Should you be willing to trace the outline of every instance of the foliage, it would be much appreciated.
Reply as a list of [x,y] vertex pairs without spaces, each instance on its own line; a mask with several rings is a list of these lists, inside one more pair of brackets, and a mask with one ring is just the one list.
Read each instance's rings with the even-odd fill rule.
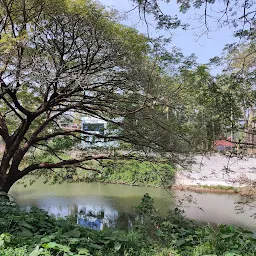
[[137,185],[156,186],[171,186],[174,181],[174,170],[172,166],[168,164],[154,163],[147,161],[125,160],[118,161],[110,161],[104,162],[104,167],[101,176],[99,180],[105,182],[127,184]]
[[150,236],[153,240],[157,240],[164,247],[168,246],[177,250],[182,255],[189,255],[193,256],[210,254],[217,255],[255,255],[256,247],[256,238],[253,238],[253,233],[242,229],[229,226],[220,225],[220,226],[216,228],[209,226],[204,226],[192,221],[186,219],[178,209],[171,211],[167,217],[161,218],[153,206],[153,200],[146,194],[142,200],[141,204],[137,209],[140,217],[138,223],[137,230],[145,236]]
[[[61,169],[56,169],[53,171],[44,170],[35,172],[29,176],[31,184],[36,178],[42,177],[45,183],[49,183],[76,182],[93,182],[112,183],[132,185],[147,186],[157,187],[162,186],[171,187],[175,180],[175,171],[173,166],[166,163],[134,160],[130,160],[106,160],[100,163],[93,161],[87,162],[87,170],[77,168]],[[53,162],[57,160],[55,156],[48,156],[40,155],[42,161]],[[69,159],[68,154],[61,154],[62,159]],[[26,186],[28,180],[25,179],[20,181]]]
[[171,9],[171,4],[176,8],[175,3],[168,0],[133,0],[136,4],[136,6],[143,15],[140,16],[147,21],[147,14],[153,15],[157,23],[157,28],[162,28],[167,30],[179,27],[185,30],[189,24],[181,24],[181,13],[185,14],[190,11],[196,13],[198,21],[204,28],[203,33],[208,33],[214,31],[216,24],[218,28],[228,25],[237,29],[237,35],[241,37],[245,37],[255,38],[255,26],[251,25],[255,23],[255,1],[248,2],[240,1],[239,0],[223,1],[191,0],[177,0],[176,3],[180,9],[175,13],[167,11]]
[[242,114],[240,106],[241,96],[239,91],[240,85],[238,80],[226,75],[214,77],[210,74],[208,68],[204,65],[189,69],[185,68],[181,70],[179,74],[172,77],[165,76],[162,80],[161,86],[158,90],[159,96],[164,95],[165,104],[160,108],[158,106],[158,111],[154,119],[158,121],[158,127],[152,125],[154,132],[152,135],[157,137],[157,133],[162,135],[157,139],[162,146],[164,143],[171,144],[175,150],[183,152],[187,150],[190,152],[207,150],[211,150],[213,145],[213,141],[228,134],[232,128],[239,127],[239,120],[241,120]]
[[28,212],[21,211],[16,205],[0,205],[0,229],[2,233],[0,236],[0,256],[12,255],[16,256],[61,255],[125,255],[180,256],[191,256],[208,255],[229,256],[233,255],[254,256],[256,247],[256,241],[251,232],[242,229],[229,226],[220,226],[216,228],[200,225],[183,217],[181,212],[177,210],[170,212],[168,216],[164,217],[160,217],[153,205],[153,200],[147,195],[145,195],[140,205],[136,208],[137,218],[133,230],[127,232],[116,229],[115,230],[107,228],[101,231],[97,231],[82,227],[76,224],[74,219],[70,218],[66,219],[56,219],[43,211],[33,208]]
[[[105,142],[120,140],[138,152],[158,152],[163,156],[171,152],[172,162],[176,161],[178,154],[211,149],[212,141],[230,130],[241,116],[238,93],[238,81],[228,76],[213,78],[205,65],[197,67],[195,55],[186,58],[176,47],[170,54],[164,47],[162,40],[154,40],[154,47],[150,46],[149,39],[134,29],[120,24],[118,14],[112,10],[107,10],[95,1],[26,0],[22,1],[15,0],[9,6],[5,1],[0,3],[0,62],[1,66],[0,87],[0,136],[5,145],[5,153],[1,156],[0,173],[0,189],[7,192],[14,183],[26,175],[37,170],[65,169],[73,174],[75,168],[91,170],[87,163],[93,159],[99,161],[113,157],[112,153],[101,154],[87,150],[75,157],[62,158],[63,152],[91,136]],[[110,123],[110,132],[93,133],[79,129],[68,129],[60,125],[74,122],[76,118],[71,117],[75,113],[80,116],[96,117]],[[158,15],[159,11],[157,1],[138,1],[139,7],[145,6],[144,11]],[[180,25],[178,20],[163,15],[161,19],[168,26],[176,27]],[[132,172],[125,167],[127,176],[121,178],[129,182],[134,182]],[[183,10],[190,7],[190,3],[182,3]],[[154,173],[147,182],[153,182]],[[139,183],[143,183],[143,178],[138,176]],[[196,2],[198,8],[202,3]],[[41,158],[39,151],[43,153]]]
[[4,238],[4,244],[0,248],[0,255],[6,255],[6,252],[19,253],[26,252],[22,255],[27,255],[31,256],[36,255],[117,255],[147,255],[147,253],[154,250],[151,247],[147,248],[147,246],[140,235],[132,232],[130,234],[123,231],[112,230],[95,231],[76,225],[74,219],[56,219],[48,215],[44,212],[33,207],[30,212],[26,212],[20,211],[18,207],[14,206],[11,207],[1,206],[0,211],[0,226],[1,232],[9,232],[1,236],[1,242]]
[[[226,45],[222,57],[216,57],[212,60],[224,66],[223,75],[217,76],[217,81],[223,89],[224,95],[227,99],[230,98],[230,104],[226,104],[227,107],[232,108],[232,111],[230,117],[232,124],[229,129],[232,135],[232,140],[243,147],[243,150],[251,146],[253,148],[256,142],[254,138],[255,132],[255,60],[255,44],[254,40],[250,40],[246,43],[235,43]],[[240,119],[239,116],[239,111],[240,113]],[[250,153],[249,149],[248,153]]]
[[[58,158],[59,150],[66,146],[70,147],[72,139],[80,141],[85,140],[90,133],[79,129],[71,130],[63,128],[60,124],[74,121],[72,117],[74,113],[101,118],[122,128],[127,132],[123,135],[109,134],[92,134],[98,138],[108,141],[120,139],[127,141],[136,137],[139,146],[140,137],[132,132],[129,126],[117,121],[140,108],[147,100],[150,95],[146,92],[148,87],[154,86],[151,80],[153,64],[149,57],[150,48],[146,37],[138,33],[135,29],[124,26],[119,23],[117,14],[113,11],[107,11],[100,4],[93,1],[60,1],[14,0],[10,6],[5,1],[0,2],[0,63],[1,67],[0,82],[0,136],[5,145],[5,152],[1,158],[0,173],[0,188],[7,192],[14,183],[29,173],[39,169],[46,169],[63,168],[82,164],[86,160],[108,157],[83,154],[80,158],[65,160]],[[27,166],[24,159],[38,150],[42,150],[45,154],[57,156],[57,160],[51,163],[43,162],[39,159]]]
[[[62,169],[71,170],[75,168],[88,169],[86,161],[94,159],[98,161],[111,158],[112,154],[85,151],[77,157],[62,159],[61,155],[65,149],[71,148],[75,142],[86,140],[89,135],[106,142],[120,140],[133,146],[134,151],[152,151],[164,154],[171,152],[174,159],[177,153],[182,153],[198,149],[198,143],[212,140],[211,131],[212,123],[217,124],[220,120],[201,120],[202,113],[208,117],[212,114],[212,104],[206,105],[213,95],[208,94],[212,78],[204,66],[195,70],[195,56],[186,58],[175,48],[173,53],[168,53],[161,45],[161,41],[156,40],[157,50],[150,47],[149,40],[134,29],[121,25],[117,14],[111,10],[107,11],[99,4],[91,0],[83,1],[48,1],[24,0],[21,4],[19,0],[14,0],[13,5],[0,2],[0,49],[0,62],[2,69],[0,79],[0,136],[5,145],[5,152],[1,158],[0,173],[0,188],[7,192],[14,183],[26,175],[37,170],[45,170]],[[111,133],[97,134],[77,129],[70,130],[60,125],[74,122],[73,113],[82,116],[90,116],[105,120],[119,132],[109,131]],[[177,66],[171,78],[165,67]],[[36,153],[42,151],[46,162]]]
[[77,144],[75,143],[80,141],[73,138],[67,137],[55,137],[54,139],[53,137],[52,143],[52,147],[55,151],[64,150],[65,150],[65,151],[70,149],[76,145]]

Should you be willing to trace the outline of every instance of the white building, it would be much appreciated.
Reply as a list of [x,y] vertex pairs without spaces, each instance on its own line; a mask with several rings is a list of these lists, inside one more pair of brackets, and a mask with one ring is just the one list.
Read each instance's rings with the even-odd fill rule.
[[107,136],[109,134],[113,135],[117,133],[113,129],[110,133],[110,131],[108,128],[108,124],[106,121],[99,118],[93,117],[91,116],[81,117],[81,130],[89,133],[91,134],[86,135],[82,135],[84,136],[84,140],[82,142],[82,148],[91,147],[118,147],[119,143],[116,141],[110,141],[109,142],[107,138],[102,138],[92,135],[94,134],[98,134]]

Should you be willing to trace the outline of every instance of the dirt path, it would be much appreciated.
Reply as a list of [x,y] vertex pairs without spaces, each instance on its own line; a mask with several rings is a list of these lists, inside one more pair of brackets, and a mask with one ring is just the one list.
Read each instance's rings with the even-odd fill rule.
[[225,186],[242,187],[248,185],[252,186],[256,186],[256,158],[249,158],[245,157],[241,158],[233,157],[232,158],[216,154],[211,156],[195,156],[195,163],[191,165],[191,168],[182,168],[177,172],[176,179],[176,185],[202,185],[215,186],[220,185]]

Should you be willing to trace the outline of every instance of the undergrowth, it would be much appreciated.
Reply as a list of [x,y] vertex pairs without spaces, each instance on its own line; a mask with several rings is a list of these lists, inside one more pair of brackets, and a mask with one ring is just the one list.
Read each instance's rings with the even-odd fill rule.
[[164,217],[160,216],[154,207],[153,200],[146,194],[143,198],[141,204],[136,207],[136,219],[133,224],[133,228],[128,232],[117,229],[109,228],[105,228],[101,231],[97,231],[77,225],[75,219],[71,217],[65,219],[49,216],[46,212],[33,207],[29,212],[22,211],[19,207],[10,203],[10,202],[0,205],[0,256],[37,256],[41,255],[54,256],[94,255],[97,256],[104,255],[108,256],[115,255],[133,256],[139,255],[144,256],[148,255],[163,256],[204,256],[208,255],[225,256],[256,256],[256,240],[253,236],[252,232],[230,226],[219,226],[217,229],[210,226],[204,226],[192,221],[186,219],[178,209],[169,212],[168,216]]
[[[110,183],[145,186],[159,187],[164,186],[168,187],[172,186],[175,180],[175,170],[170,164],[162,163],[154,163],[149,161],[127,160],[105,160],[100,164],[96,161],[89,161],[86,167],[89,169],[93,169],[93,171],[76,168],[56,169],[51,171],[43,170],[35,172],[30,177],[33,183],[37,177],[42,177],[45,182],[51,183],[74,182],[95,182]],[[43,158],[42,162],[48,162],[52,163],[56,160],[54,156],[51,156],[47,158]]]

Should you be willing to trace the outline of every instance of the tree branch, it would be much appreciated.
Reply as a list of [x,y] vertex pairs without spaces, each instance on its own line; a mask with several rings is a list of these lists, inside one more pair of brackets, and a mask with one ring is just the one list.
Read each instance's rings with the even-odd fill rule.
[[33,171],[40,169],[51,169],[64,167],[72,165],[76,165],[86,161],[92,160],[109,159],[110,159],[109,155],[97,155],[93,156],[86,156],[85,158],[81,159],[76,159],[66,160],[56,163],[50,163],[42,162],[37,164],[33,164],[27,167],[21,171],[19,172],[18,179],[22,178],[23,177]]

